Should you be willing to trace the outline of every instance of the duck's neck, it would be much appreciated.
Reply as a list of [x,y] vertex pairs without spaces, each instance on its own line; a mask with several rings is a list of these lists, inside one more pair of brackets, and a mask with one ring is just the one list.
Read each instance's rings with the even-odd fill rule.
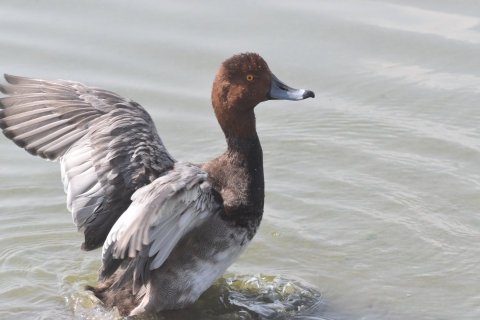
[[221,156],[205,164],[202,168],[209,173],[211,185],[219,192],[222,197],[227,217],[242,221],[246,221],[252,217],[261,218],[263,213],[264,199],[263,154],[259,139],[256,133],[250,136],[238,136],[226,132],[225,134],[228,147],[225,153]]
[[225,153],[230,159],[234,162],[244,163],[250,165],[263,167],[263,155],[261,145],[258,136],[256,132],[252,135],[247,137],[232,135],[227,132],[225,134],[227,145],[227,149]]
[[256,216],[263,214],[264,200],[264,184],[263,161],[263,154],[260,142],[257,134],[246,137],[239,137],[226,133],[226,139],[228,147],[225,155],[231,169],[232,176],[229,177],[228,185],[233,188],[234,193],[228,196],[232,199],[227,199],[227,206],[230,200],[231,204],[230,208],[227,207],[227,213],[245,216],[255,215]]

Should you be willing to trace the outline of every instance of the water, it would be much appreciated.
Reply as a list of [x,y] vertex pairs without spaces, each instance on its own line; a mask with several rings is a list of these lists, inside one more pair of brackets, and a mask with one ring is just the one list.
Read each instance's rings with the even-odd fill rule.
[[[300,102],[272,101],[260,105],[256,110],[259,136],[264,150],[266,182],[266,204],[263,224],[251,245],[225,276],[224,283],[237,277],[241,284],[263,276],[289,280],[317,294],[309,312],[297,315],[297,319],[480,319],[480,217],[480,141],[478,101],[480,90],[480,7],[476,1],[422,1],[402,0],[380,1],[264,1],[260,2],[188,1],[14,1],[0,3],[0,70],[11,74],[51,79],[70,79],[110,90],[139,102],[150,112],[167,147],[176,158],[196,162],[203,162],[224,151],[225,143],[209,102],[212,80],[220,63],[233,54],[246,51],[258,52],[267,60],[274,74],[291,86],[315,90],[316,98]],[[65,205],[58,164],[32,157],[0,136],[0,318],[38,319],[115,318],[115,313],[89,302],[83,286],[95,283],[101,252],[80,252],[81,236],[77,234]],[[250,309],[234,310],[213,308],[221,291],[242,302],[240,289],[228,286],[213,292],[201,311],[210,317],[262,317]],[[182,318],[182,312],[164,317]]]

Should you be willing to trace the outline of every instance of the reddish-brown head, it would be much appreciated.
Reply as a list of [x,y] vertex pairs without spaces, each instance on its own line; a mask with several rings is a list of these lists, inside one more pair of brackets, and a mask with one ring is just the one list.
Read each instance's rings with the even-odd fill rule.
[[264,101],[274,99],[301,100],[310,97],[314,97],[313,92],[306,90],[299,90],[288,87],[273,75],[264,59],[259,55],[255,53],[242,53],[233,56],[222,63],[214,81],[212,92],[212,102],[216,116],[223,130],[226,134],[230,134],[241,137],[256,135],[254,110],[255,106]]

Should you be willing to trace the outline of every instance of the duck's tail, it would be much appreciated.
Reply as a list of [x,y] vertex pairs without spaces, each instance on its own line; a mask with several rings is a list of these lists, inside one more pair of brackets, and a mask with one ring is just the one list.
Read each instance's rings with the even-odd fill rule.
[[121,316],[128,316],[132,310],[138,306],[142,300],[137,292],[137,295],[133,294],[133,280],[129,281],[120,286],[115,285],[118,280],[122,277],[124,270],[120,270],[115,273],[104,282],[95,287],[89,285],[84,288],[93,292],[95,296],[101,300],[108,308],[112,308],[116,306]]

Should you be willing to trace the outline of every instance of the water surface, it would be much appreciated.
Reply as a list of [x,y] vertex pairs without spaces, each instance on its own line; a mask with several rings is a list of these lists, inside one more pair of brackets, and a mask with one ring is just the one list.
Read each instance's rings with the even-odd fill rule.
[[[266,184],[266,212],[258,235],[224,278],[259,279],[264,276],[288,279],[319,293],[326,308],[317,308],[308,316],[329,319],[480,319],[480,287],[477,282],[480,271],[480,141],[478,100],[480,91],[480,8],[475,1],[426,1],[400,0],[378,1],[326,1],[316,0],[243,2],[207,1],[46,1],[6,0],[0,4],[0,72],[49,79],[69,79],[108,89],[141,103],[153,117],[165,145],[176,158],[201,163],[223,152],[225,143],[209,102],[211,85],[219,63],[233,54],[246,51],[259,52],[267,61],[274,74],[291,86],[314,90],[317,98],[299,102],[269,101],[256,108],[258,130],[264,151]],[[116,315],[82,302],[85,284],[95,284],[101,252],[80,252],[81,236],[77,234],[66,206],[58,165],[31,156],[0,136],[0,318],[43,319],[109,318]]]

